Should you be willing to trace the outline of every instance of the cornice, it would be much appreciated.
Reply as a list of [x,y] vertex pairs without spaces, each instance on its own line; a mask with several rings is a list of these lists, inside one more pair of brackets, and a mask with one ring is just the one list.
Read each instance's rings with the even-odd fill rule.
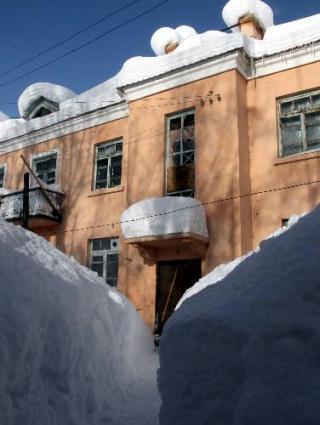
[[119,87],[119,91],[126,97],[127,101],[133,101],[166,90],[193,82],[204,78],[222,73],[236,68],[246,79],[250,70],[250,62],[245,55],[242,54],[240,50],[234,50],[234,51],[207,59],[188,66],[183,67],[167,73],[141,82],[135,83],[125,86]]
[[250,80],[316,62],[320,60],[320,43],[318,42],[259,58],[255,58],[247,54],[243,48],[232,51],[223,55],[213,57],[182,68],[176,69],[175,70],[159,76],[118,88],[120,92],[128,101],[133,101],[148,96],[205,78],[210,77],[231,70],[237,70],[246,80]]
[[128,107],[126,102],[122,102],[115,105],[97,109],[93,111],[72,117],[47,126],[40,129],[33,130],[25,134],[14,137],[5,141],[0,142],[0,155],[5,153],[24,148],[29,146],[33,146],[52,139],[63,136],[93,127],[122,118],[128,117],[129,113]]

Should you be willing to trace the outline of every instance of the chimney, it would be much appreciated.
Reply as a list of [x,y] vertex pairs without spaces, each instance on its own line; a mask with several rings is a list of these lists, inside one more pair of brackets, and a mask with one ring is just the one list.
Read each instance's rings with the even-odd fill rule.
[[168,54],[175,50],[178,46],[178,43],[176,42],[172,42],[168,44],[165,47],[165,53]]
[[239,19],[239,26],[240,32],[241,32],[252,38],[259,39],[257,40],[262,40],[264,36],[264,31],[261,27],[258,21],[253,14],[248,14]]

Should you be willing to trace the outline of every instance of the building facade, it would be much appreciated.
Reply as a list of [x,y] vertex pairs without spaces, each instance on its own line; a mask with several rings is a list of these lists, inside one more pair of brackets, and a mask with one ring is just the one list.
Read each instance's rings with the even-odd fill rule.
[[320,15],[281,25],[273,25],[272,10],[259,0],[254,8],[249,1],[230,0],[223,11],[224,20],[233,32],[210,31],[199,35],[190,27],[160,29],[151,37],[156,56],[151,58],[134,58],[127,61],[117,76],[78,96],[66,88],[46,83],[38,83],[26,88],[19,100],[20,120],[11,119],[3,114],[0,118],[0,165],[1,215],[12,222],[21,223],[23,199],[23,176],[27,170],[23,157],[43,184],[41,188],[32,176],[29,194],[29,228],[44,237],[61,250],[96,271],[110,285],[115,286],[131,300],[146,322],[159,333],[184,291],[216,266],[248,252],[270,233],[285,224],[289,216],[310,210],[320,201]]

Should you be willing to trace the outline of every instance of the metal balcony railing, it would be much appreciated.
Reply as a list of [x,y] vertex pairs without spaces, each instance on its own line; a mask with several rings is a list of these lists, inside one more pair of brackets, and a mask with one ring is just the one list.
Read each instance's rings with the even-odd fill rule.
[[[64,195],[58,192],[50,190],[46,190],[48,196],[51,200],[57,211],[54,210],[42,193],[39,187],[29,189],[29,217],[40,217],[49,219],[57,222],[61,222],[61,215],[56,212],[60,211]],[[22,218],[23,210],[23,191],[17,191],[4,195],[0,195],[0,217],[1,217],[7,220],[18,220]]]

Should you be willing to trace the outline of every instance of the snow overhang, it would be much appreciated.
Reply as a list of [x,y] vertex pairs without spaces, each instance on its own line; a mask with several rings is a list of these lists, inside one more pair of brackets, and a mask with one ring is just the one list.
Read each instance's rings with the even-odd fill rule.
[[199,201],[193,198],[179,197],[166,197],[152,198],[138,202],[127,209],[121,216],[121,227],[126,243],[137,246],[143,256],[151,258],[155,258],[155,250],[185,246],[197,256],[203,256],[209,241],[204,207]]

